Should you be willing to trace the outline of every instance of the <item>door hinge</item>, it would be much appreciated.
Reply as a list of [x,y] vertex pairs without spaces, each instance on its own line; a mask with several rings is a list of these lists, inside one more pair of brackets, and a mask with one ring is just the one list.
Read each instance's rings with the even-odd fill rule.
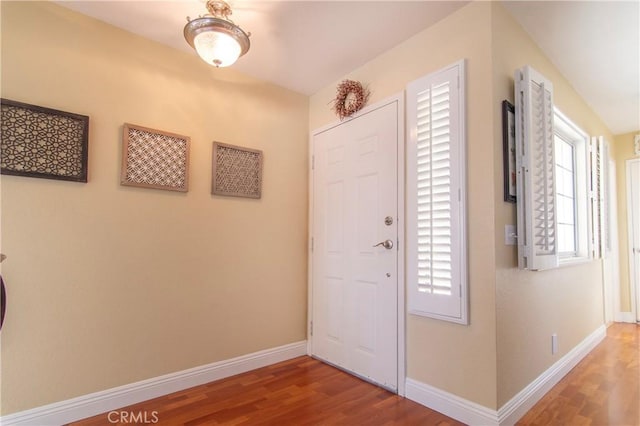
[[313,321],[310,321],[310,335],[313,336]]
[[315,155],[313,155],[312,158],[312,164],[311,166],[312,170],[315,170]]
[[315,251],[314,250],[314,239],[315,238],[311,237],[311,252]]

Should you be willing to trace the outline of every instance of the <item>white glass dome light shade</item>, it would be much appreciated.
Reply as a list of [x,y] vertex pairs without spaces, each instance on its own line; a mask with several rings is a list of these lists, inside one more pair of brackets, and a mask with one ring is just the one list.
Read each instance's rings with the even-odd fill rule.
[[241,47],[235,39],[224,33],[210,31],[202,32],[195,36],[194,41],[195,49],[198,54],[204,61],[217,67],[225,67],[233,64],[239,57],[241,53]]
[[201,58],[206,62],[217,67],[223,67],[231,65],[241,56],[245,54],[249,49],[250,45],[249,36],[241,29],[231,22],[224,19],[209,16],[205,16],[189,21],[184,29],[184,35],[186,40],[196,51]]

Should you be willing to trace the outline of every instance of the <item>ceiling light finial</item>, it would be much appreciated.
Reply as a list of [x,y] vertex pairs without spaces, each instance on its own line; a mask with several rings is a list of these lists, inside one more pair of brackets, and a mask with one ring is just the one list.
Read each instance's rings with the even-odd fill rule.
[[206,8],[213,17],[220,18],[230,21],[229,17],[232,13],[232,9],[226,1],[222,0],[208,0],[206,4]]
[[192,20],[187,17],[188,22],[184,29],[184,36],[187,41],[204,61],[217,67],[223,67],[231,65],[241,56],[247,52],[250,46],[249,35],[228,18],[232,13],[231,7],[225,0],[208,0],[206,6],[209,13]]

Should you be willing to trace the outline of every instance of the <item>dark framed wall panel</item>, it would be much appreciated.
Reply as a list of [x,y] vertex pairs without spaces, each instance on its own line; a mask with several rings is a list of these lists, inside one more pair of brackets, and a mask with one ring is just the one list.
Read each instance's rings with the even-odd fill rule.
[[515,106],[505,99],[502,103],[503,148],[503,157],[504,201],[514,203],[517,201],[516,186],[516,152],[515,129]]
[[87,182],[88,170],[88,150],[89,116],[82,115],[24,103],[0,98],[0,170],[2,174],[62,180],[81,182]]

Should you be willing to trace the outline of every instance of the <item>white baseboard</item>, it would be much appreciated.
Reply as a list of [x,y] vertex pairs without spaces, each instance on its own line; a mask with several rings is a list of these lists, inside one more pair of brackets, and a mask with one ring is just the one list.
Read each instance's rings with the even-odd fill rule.
[[24,411],[0,417],[0,425],[59,425],[79,420],[130,405],[199,385],[256,369],[307,354],[307,341],[302,341],[198,367],[98,392]]
[[601,325],[580,343],[560,359],[498,410],[498,417],[500,420],[500,425],[513,425],[528,411],[554,386],[573,368],[606,337],[606,325]]
[[[295,343],[246,355],[142,381],[48,405],[0,417],[0,425],[60,425],[78,420],[206,383],[307,354],[307,341]],[[406,398],[470,425],[497,426],[513,425],[532,407],[606,336],[606,327],[602,325],[498,410],[493,410],[450,393],[409,378],[406,379]]]
[[617,312],[614,317],[614,321],[616,322],[629,323],[636,323],[636,320],[634,315],[633,312]]
[[412,379],[407,378],[406,383],[405,393],[406,398],[410,399],[422,405],[469,425],[498,426],[498,417],[496,411],[442,390]]
[[406,397],[427,407],[442,413],[461,422],[471,425],[494,426],[508,426],[513,425],[529,410],[579,362],[606,337],[606,327],[602,325],[589,335],[579,344],[555,363],[498,410],[494,410],[428,385],[408,378],[406,382]]

